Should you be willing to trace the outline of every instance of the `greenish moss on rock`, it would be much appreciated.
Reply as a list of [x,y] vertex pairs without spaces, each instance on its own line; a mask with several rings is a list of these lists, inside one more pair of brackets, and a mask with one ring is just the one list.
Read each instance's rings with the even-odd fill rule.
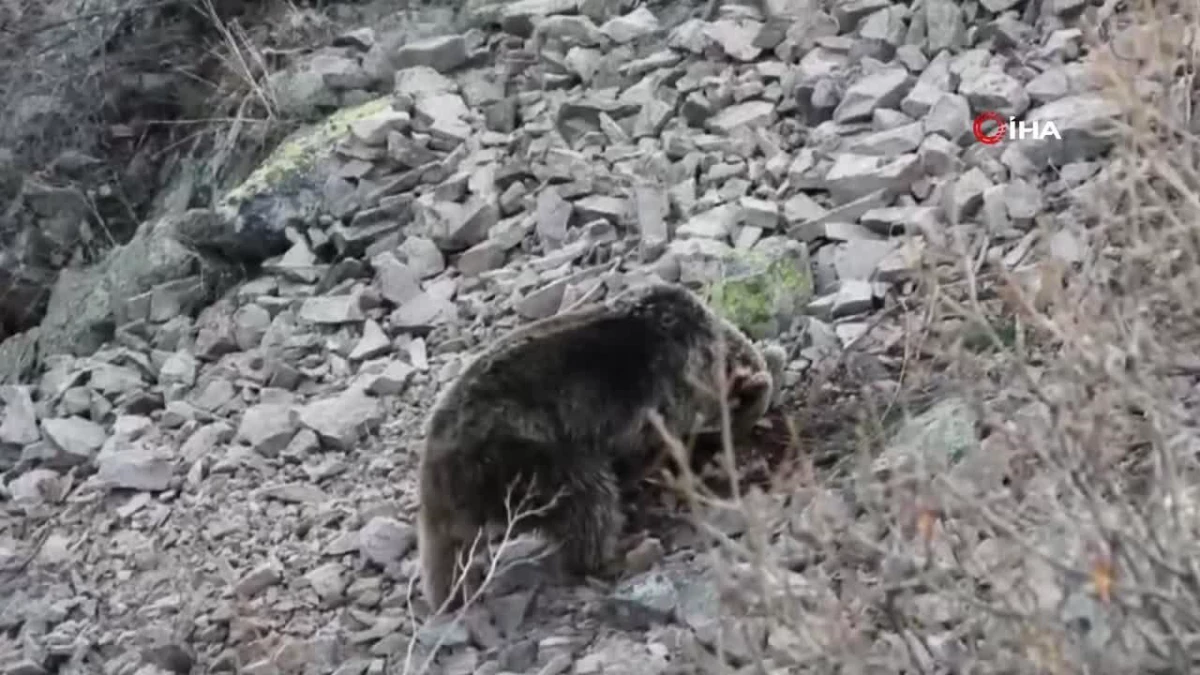
[[388,109],[392,100],[392,96],[384,96],[359,105],[346,108],[335,112],[322,122],[299,129],[287,137],[240,185],[229,192],[222,201],[222,208],[234,208],[254,197],[270,191],[281,182],[312,171],[322,157],[328,156],[333,146],[348,134],[353,123],[381,113]]
[[325,199],[325,186],[336,163],[331,150],[350,133],[353,123],[390,112],[391,96],[387,96],[338,111],[322,122],[296,131],[286,139],[238,186],[225,195],[217,210],[227,227],[226,233],[217,241],[210,242],[210,248],[219,250],[224,257],[248,263],[255,263],[284,252],[290,244],[284,233],[287,226],[311,226],[328,208]]
[[734,253],[722,260],[722,277],[708,286],[707,293],[709,303],[717,313],[730,321],[754,340],[777,337],[797,315],[801,313],[813,294],[812,274],[806,247],[802,246],[775,252],[750,251]]

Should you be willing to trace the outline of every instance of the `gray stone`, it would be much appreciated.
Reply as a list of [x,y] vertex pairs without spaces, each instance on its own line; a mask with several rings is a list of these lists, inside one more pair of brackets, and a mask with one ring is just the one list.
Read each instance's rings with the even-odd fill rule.
[[281,581],[283,577],[283,570],[279,563],[273,560],[262,564],[246,573],[235,585],[235,592],[244,597],[255,597]]
[[[211,212],[203,211],[198,217],[191,212],[144,223],[130,242],[112,250],[99,264],[85,270],[63,269],[51,292],[45,315],[38,330],[38,353],[46,355],[64,353],[79,355],[91,354],[112,336],[117,310],[131,299],[164,283],[193,276],[205,258],[181,242],[181,229],[188,218],[211,216]],[[207,291],[179,309],[180,313],[191,313],[210,296]],[[213,263],[212,270],[221,269],[221,265]]]
[[901,102],[900,109],[906,114],[915,119],[922,118],[943,94],[953,92],[957,87],[957,78],[950,70],[951,54],[947,51],[936,55],[921,73],[914,85]]
[[253,450],[266,457],[275,457],[287,446],[299,428],[293,412],[293,406],[288,404],[274,403],[262,403],[248,408],[244,413],[236,433],[237,439],[248,444]]
[[433,241],[425,237],[415,236],[407,236],[398,249],[404,260],[420,279],[427,279],[440,273],[445,269],[446,265],[444,256]]
[[415,543],[415,532],[411,526],[392,518],[377,516],[366,523],[359,532],[358,541],[358,549],[366,559],[382,567],[401,561]]
[[415,97],[427,94],[448,93],[457,91],[458,87],[455,81],[439,73],[431,67],[418,65],[407,68],[400,69],[393,75],[394,93]]
[[90,372],[89,388],[112,397],[116,397],[143,389],[146,386],[141,373],[138,369],[106,363],[102,363],[93,367]]
[[565,243],[567,235],[567,228],[573,209],[573,205],[562,198],[558,191],[552,187],[546,187],[539,193],[536,204],[536,231],[544,251],[551,251],[560,247]]
[[19,504],[38,504],[52,501],[57,491],[61,490],[59,474],[54,470],[38,468],[30,470],[18,476],[7,484],[6,488],[14,503]]
[[327,75],[336,79],[339,75],[344,78],[356,73],[362,78],[362,69],[352,60],[340,56],[324,55],[310,60],[300,59],[288,68],[271,74],[266,81],[266,89],[273,98],[281,113],[300,119],[311,119],[319,115],[320,109],[338,104],[337,92],[327,80]]
[[459,257],[457,263],[458,270],[465,276],[476,276],[503,267],[507,258],[507,254],[504,247],[500,242],[493,240],[487,240],[476,245],[463,252]]
[[1043,210],[1043,196],[1041,191],[1034,185],[1018,179],[1010,182],[1005,187],[1006,210],[1008,215],[1018,227],[1027,228],[1032,224],[1034,219]]
[[870,120],[875,109],[880,108],[896,108],[912,86],[912,78],[904,67],[891,67],[863,77],[850,86],[834,111],[833,120],[839,123],[846,123]]
[[617,226],[622,226],[629,214],[630,206],[625,198],[606,195],[590,195],[574,202],[575,211],[582,222],[589,222],[598,219],[603,219]]
[[233,316],[235,341],[239,349],[243,351],[249,350],[257,347],[271,324],[272,318],[269,312],[261,306],[256,304],[249,304],[240,308]]
[[27,331],[13,335],[0,342],[0,383],[13,384],[25,381],[31,376],[38,363],[38,344],[41,328],[35,327]]
[[384,108],[376,113],[362,119],[356,120],[350,124],[349,130],[352,137],[369,146],[380,146],[386,143],[391,132],[407,132],[411,124],[411,116],[406,111],[398,111],[391,108]]
[[925,134],[922,123],[918,122],[914,122],[904,125],[850,138],[845,150],[852,153],[864,155],[894,156],[915,151],[920,146]]
[[957,224],[965,222],[972,218],[981,206],[984,192],[992,184],[985,174],[977,168],[973,168],[959,177],[945,193],[945,211],[947,220],[952,224]]
[[124,436],[130,439],[136,439],[144,434],[153,426],[153,422],[150,418],[140,415],[119,415],[113,425],[112,431],[113,435],[119,435]]
[[499,220],[500,212],[495,198],[472,197],[466,204],[434,200],[431,195],[426,195],[415,202],[417,222],[424,232],[442,251],[449,252],[461,251],[486,239],[491,228],[495,226]]
[[668,621],[673,617],[680,602],[679,590],[669,575],[657,569],[621,582],[606,601],[610,621],[627,630],[643,630],[656,623]]
[[158,378],[159,384],[163,386],[178,385],[189,388],[195,385],[198,362],[190,353],[178,351],[171,354],[164,360],[162,365],[159,369]]
[[1036,170],[1049,164],[1060,166],[1076,162],[1090,160],[1100,156],[1112,146],[1114,140],[1115,118],[1121,113],[1121,105],[1100,93],[1089,93],[1067,97],[1030,110],[1025,116],[1026,123],[1030,125],[1053,122],[1062,140],[1049,136],[1039,139],[1029,138],[1019,139],[1008,147],[1018,153]]
[[360,361],[374,358],[385,355],[391,351],[392,347],[391,341],[376,321],[368,319],[364,324],[362,336],[349,355],[350,361]]
[[0,389],[0,397],[4,402],[3,420],[0,424],[0,443],[22,446],[41,440],[36,409],[31,396],[30,387],[9,385]]
[[391,360],[381,369],[374,369],[361,375],[365,392],[377,396],[392,396],[401,394],[407,387],[416,369],[403,361]]
[[778,204],[770,201],[749,197],[742,197],[739,201],[741,213],[741,222],[747,225],[765,230],[774,230],[780,226],[780,210]]
[[993,185],[988,187],[983,191],[982,200],[981,219],[988,232],[997,237],[1004,237],[1010,234],[1012,230],[1012,224],[1007,212],[1007,206],[1005,202],[1006,185]]
[[155,285],[150,292],[150,305],[147,316],[149,320],[155,323],[162,323],[181,316],[187,316],[196,308],[202,305],[207,295],[204,277],[197,275]]
[[733,204],[723,204],[693,216],[676,230],[676,236],[683,239],[698,237],[724,241],[729,238],[737,225],[741,214],[738,207]]
[[771,124],[775,119],[775,103],[768,101],[749,101],[734,105],[723,110],[708,121],[707,125],[710,130],[728,135],[737,129],[761,127]]
[[955,144],[959,144],[972,134],[972,127],[971,108],[966,98],[956,94],[943,94],[928,112],[923,124],[926,134],[940,134]]
[[379,401],[356,389],[349,389],[341,394],[315,401],[300,408],[297,413],[298,420],[303,426],[312,430],[319,436],[323,444],[335,450],[348,451],[363,434],[374,432],[382,422],[384,414]]
[[208,382],[193,392],[192,399],[193,404],[203,410],[214,412],[222,409],[233,399],[236,394],[233,384],[223,379],[216,379]]
[[865,40],[871,40],[885,43],[894,47],[902,46],[905,35],[907,9],[900,5],[893,5],[879,10],[866,18],[859,27],[859,35]]
[[339,296],[315,297],[306,299],[302,305],[298,316],[306,322],[318,324],[337,324],[359,322],[365,318],[358,295],[343,295]]
[[669,240],[669,230],[666,220],[669,210],[669,202],[666,190],[660,185],[640,183],[634,187],[634,197],[637,225],[641,238],[641,248],[649,259],[657,258],[665,248]]
[[705,32],[708,38],[720,46],[727,56],[735,60],[745,62],[754,60],[762,53],[762,49],[756,45],[756,39],[762,28],[762,24],[754,21],[722,19],[708,23]]
[[1060,99],[1071,93],[1071,80],[1065,68],[1051,68],[1041,73],[1026,83],[1025,88],[1032,102],[1039,105]]
[[418,96],[413,107],[414,116],[432,135],[441,140],[456,144],[470,136],[471,128],[466,119],[471,115],[461,95],[454,93],[438,93]]
[[918,158],[915,153],[907,153],[888,160],[888,158],[864,155],[856,155],[847,153],[838,155],[823,182],[838,204],[844,204],[881,189],[897,193],[906,189],[918,178],[921,172]]
[[527,319],[534,320],[548,317],[556,313],[561,306],[565,291],[570,282],[566,279],[560,279],[544,286],[527,294],[516,303],[515,309],[520,316]]
[[873,279],[885,283],[895,283],[911,277],[915,274],[920,264],[923,251],[921,246],[910,241],[896,248],[878,263]]
[[1006,118],[1023,114],[1029,109],[1030,99],[1022,83],[1006,73],[995,69],[987,69],[980,72],[974,72],[963,79],[958,91],[971,103],[971,109],[979,112],[990,111],[995,112]]
[[930,176],[941,176],[958,171],[962,163],[959,157],[963,149],[957,143],[937,134],[933,134],[926,137],[918,150],[919,161],[924,173]]
[[231,304],[224,302],[220,302],[205,309],[198,322],[198,329],[193,347],[193,352],[196,357],[205,360],[215,360],[226,354],[237,351],[237,346],[234,333],[234,325],[232,317],[233,311]]
[[643,6],[640,6],[632,12],[623,16],[614,17],[603,24],[600,29],[609,39],[618,44],[625,44],[644,36],[649,35],[659,30],[660,26],[657,18],[650,10]]
[[865,240],[873,240],[878,238],[874,232],[867,228],[857,224],[834,220],[824,220],[810,221],[790,230],[788,234],[805,242],[813,242],[817,240],[846,241]]
[[66,418],[54,418],[42,420],[41,429],[44,436],[60,453],[61,464],[69,465],[80,464],[92,459],[104,443],[108,436],[103,427],[89,420],[74,416]]
[[391,252],[384,252],[372,259],[372,266],[375,270],[375,276],[373,284],[383,298],[395,305],[400,306],[418,296],[421,292],[419,274],[409,265],[402,262]]
[[265,487],[258,492],[263,499],[278,501],[288,504],[321,504],[328,499],[327,495],[317,486],[307,483],[284,483]]
[[821,218],[828,214],[828,210],[803,192],[798,192],[786,201],[783,206],[784,221],[789,225],[798,225],[805,222]]
[[97,458],[97,479],[112,488],[156,492],[165,490],[170,486],[174,471],[174,460],[161,450],[151,447],[146,443],[133,444],[117,443],[104,449]]
[[962,10],[959,4],[953,0],[925,0],[925,10],[927,34],[927,49],[929,54],[935,54],[944,50],[953,50],[961,48],[965,42],[965,29]]
[[304,575],[304,579],[326,606],[334,605],[341,600],[350,581],[343,575],[344,569],[339,562],[329,562],[314,569]]
[[1069,230],[1059,230],[1052,235],[1048,241],[1050,255],[1054,258],[1072,264],[1081,262],[1084,258],[1086,253],[1086,245],[1077,234]]
[[893,241],[865,240],[860,239],[837,244],[833,249],[833,258],[832,262],[839,280],[871,280],[880,263],[897,248],[898,242]]
[[403,329],[417,329],[430,328],[444,323],[451,320],[457,316],[457,308],[453,302],[430,292],[425,291],[402,305],[389,316],[393,326]]
[[840,282],[838,290],[831,294],[815,299],[809,306],[809,310],[817,315],[833,319],[860,314],[870,311],[874,306],[874,291],[869,281],[851,279]]
[[446,73],[456,69],[465,63],[469,56],[465,39],[462,35],[449,35],[416,41],[399,48],[391,60],[396,70],[419,66],[425,66],[441,73]]

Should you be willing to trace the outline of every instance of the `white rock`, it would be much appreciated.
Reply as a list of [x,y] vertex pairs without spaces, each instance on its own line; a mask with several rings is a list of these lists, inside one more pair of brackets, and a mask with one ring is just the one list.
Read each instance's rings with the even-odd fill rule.
[[302,320],[317,324],[335,324],[357,322],[362,321],[365,317],[360,304],[359,295],[342,295],[340,296],[314,297],[306,299],[301,307],[299,315]]
[[6,386],[0,389],[0,398],[3,398],[5,405],[2,422],[0,422],[0,443],[19,445],[23,446],[40,440],[41,434],[39,430],[36,409],[32,400],[30,387],[24,386]]
[[257,452],[267,457],[275,457],[286,447],[300,426],[294,418],[292,405],[276,403],[261,403],[247,409],[243,415],[236,434],[237,439],[248,444]]
[[349,355],[350,361],[360,361],[384,355],[391,351],[392,345],[390,339],[376,321],[368,319],[364,324],[362,336]]
[[359,532],[359,550],[365,558],[378,565],[383,566],[402,560],[415,542],[415,532],[411,526],[388,517],[377,516],[371,519]]
[[296,412],[299,423],[315,432],[320,438],[323,444],[340,451],[348,451],[363,434],[377,430],[383,419],[383,411],[378,399],[369,396],[357,389],[349,389],[341,394],[310,403]]
[[69,463],[82,463],[91,459],[103,445],[109,435],[101,426],[81,417],[45,419],[41,424],[42,431],[48,441],[64,455],[63,460]]

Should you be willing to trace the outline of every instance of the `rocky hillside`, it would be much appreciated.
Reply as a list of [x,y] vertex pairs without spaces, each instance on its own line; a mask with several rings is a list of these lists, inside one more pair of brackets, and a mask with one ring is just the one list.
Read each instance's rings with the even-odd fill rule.
[[[279,115],[313,122],[287,137],[246,179],[205,208],[167,208],[95,262],[58,273],[40,324],[0,343],[0,673],[520,673],[1071,672],[1098,663],[1130,673],[1192,654],[1112,601],[1113,561],[1093,548],[1088,516],[1050,504],[1079,469],[1076,455],[1026,455],[1020,435],[1072,439],[1072,424],[1044,426],[1036,396],[987,399],[979,390],[1001,380],[1001,348],[1033,359],[1042,383],[1076,351],[1037,314],[1103,251],[1094,207],[1110,203],[1132,164],[1111,153],[1127,103],[1105,87],[1103,45],[1126,56],[1158,28],[1114,3],[1082,0],[766,0],[761,8],[726,3],[706,22],[695,7],[602,0],[522,0],[492,5],[471,2],[430,36],[405,25],[351,25],[259,82]],[[778,340],[789,350],[780,407],[762,431],[773,489],[695,508],[639,533],[621,580],[565,586],[540,563],[506,565],[480,601],[461,615],[431,620],[415,583],[414,470],[424,414],[474,351],[514,326],[601,298],[650,275],[696,287],[755,338]],[[1159,88],[1137,87],[1150,100],[1166,89],[1190,102],[1169,59]],[[998,505],[1074,520],[1067,534]],[[502,559],[537,550],[536,540],[516,540]],[[1149,556],[1171,570],[1187,566],[1173,553]],[[936,304],[953,301],[962,315],[934,318]],[[987,112],[1008,123],[1008,132],[978,121]],[[999,289],[1003,277],[1032,298]],[[957,511],[940,499],[976,499]]]

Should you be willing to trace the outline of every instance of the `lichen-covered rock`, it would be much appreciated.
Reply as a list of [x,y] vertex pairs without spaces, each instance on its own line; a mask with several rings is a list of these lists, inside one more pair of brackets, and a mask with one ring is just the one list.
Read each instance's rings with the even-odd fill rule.
[[752,251],[731,253],[722,262],[722,276],[708,287],[709,301],[716,312],[732,322],[753,339],[764,339],[777,337],[801,311],[813,294],[813,279],[806,247],[790,242],[774,246],[771,240],[765,240]]
[[352,124],[391,112],[391,96],[384,96],[359,105],[340,110],[321,122],[298,130],[285,139],[242,183],[225,195],[216,209],[228,231],[219,243],[223,253],[242,260],[249,259],[260,260],[283,253],[290,245],[283,232],[288,225],[314,223],[322,209],[329,168],[334,165],[331,154],[335,145],[350,134]]
[[206,219],[207,211],[193,210],[179,216],[169,216],[145,223],[128,243],[114,249],[97,265],[83,270],[63,269],[52,291],[45,316],[41,324],[38,345],[39,358],[60,353],[79,355],[89,355],[112,337],[120,319],[127,315],[132,299],[161,285],[195,276],[204,280],[196,292],[180,298],[185,304],[176,308],[178,314],[191,314],[212,299],[219,290],[217,283],[224,276],[215,270],[220,265],[204,258],[193,246],[198,241],[183,233],[197,230],[191,225]]

